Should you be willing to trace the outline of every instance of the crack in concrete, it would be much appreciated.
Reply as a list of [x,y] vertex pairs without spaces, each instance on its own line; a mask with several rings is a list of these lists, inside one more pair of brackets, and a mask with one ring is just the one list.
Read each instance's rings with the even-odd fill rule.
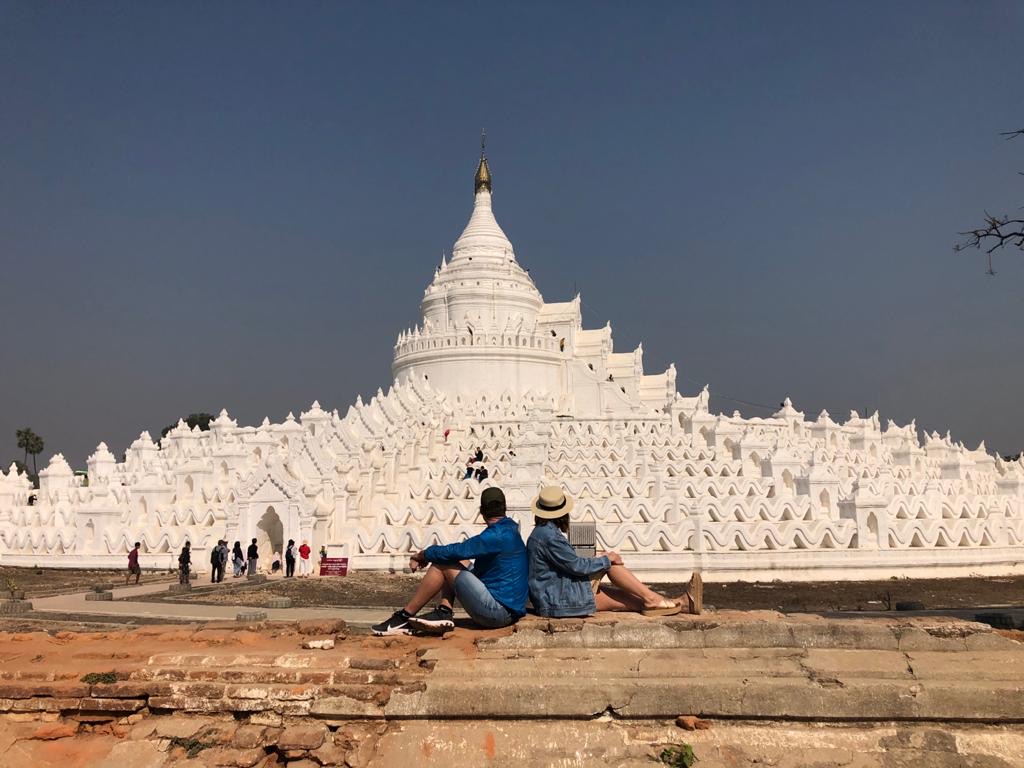
[[799,666],[806,676],[809,682],[822,688],[846,688],[845,683],[836,677],[825,676],[807,664],[808,656],[808,649],[804,648],[802,653],[798,659]]
[[912,663],[910,656],[907,652],[903,652],[907,670],[912,679],[917,679]]

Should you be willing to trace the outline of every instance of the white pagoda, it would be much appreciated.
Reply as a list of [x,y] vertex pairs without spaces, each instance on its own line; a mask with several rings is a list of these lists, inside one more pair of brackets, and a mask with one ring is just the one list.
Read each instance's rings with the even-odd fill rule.
[[[489,484],[501,487],[528,534],[528,503],[540,485],[558,483],[577,499],[575,520],[594,523],[599,548],[620,551],[630,566],[656,579],[683,579],[697,566],[711,579],[844,579],[1020,573],[1024,559],[1024,465],[932,433],[921,444],[915,425],[882,427],[877,413],[835,422],[826,411],[810,421],[788,401],[769,419],[710,413],[708,389],[690,398],[677,393],[675,367],[651,376],[643,371],[643,347],[616,353],[611,328],[584,329],[578,296],[565,303],[545,303],[493,214],[490,168],[482,155],[475,178],[475,202],[469,222],[423,295],[421,324],[400,333],[394,348],[393,385],[365,402],[359,397],[343,417],[318,405],[279,424],[239,427],[224,410],[205,432],[181,423],[157,444],[144,431],[118,463],[103,442],[89,459],[87,485],[58,453],[41,473],[38,492],[14,468],[0,475],[0,564],[122,567],[133,542],[141,541],[143,566],[172,566],[185,539],[192,542],[200,568],[215,541],[260,539],[264,552],[279,551],[288,537],[350,557],[353,569],[403,566],[410,552],[477,532],[478,495]],[[467,459],[480,448],[490,477],[464,479]]]

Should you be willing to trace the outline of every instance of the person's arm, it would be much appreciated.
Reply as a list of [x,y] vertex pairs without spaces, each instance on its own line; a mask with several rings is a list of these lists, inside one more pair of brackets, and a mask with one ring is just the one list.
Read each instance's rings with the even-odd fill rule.
[[501,549],[499,535],[490,528],[487,528],[481,533],[462,542],[446,545],[433,545],[414,556],[421,564],[427,562],[450,562],[473,559],[488,554],[497,554]]
[[604,555],[591,558],[578,556],[575,550],[562,535],[554,535],[550,539],[545,553],[548,561],[556,571],[569,576],[579,578],[586,578],[607,570],[612,564],[610,558]]

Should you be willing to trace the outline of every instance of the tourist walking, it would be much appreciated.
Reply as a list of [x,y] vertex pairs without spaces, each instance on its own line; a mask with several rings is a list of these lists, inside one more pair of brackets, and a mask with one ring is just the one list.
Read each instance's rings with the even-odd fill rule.
[[285,552],[285,558],[286,568],[285,577],[290,578],[294,576],[296,563],[296,549],[294,540],[288,539],[287,546]]
[[299,572],[300,578],[308,578],[311,574],[311,565],[310,556],[312,551],[307,541],[304,539],[298,550],[299,556]]
[[[624,566],[621,556],[613,551],[594,557],[580,557],[568,541],[570,513],[575,503],[557,485],[542,488],[532,505],[535,527],[528,540],[530,600],[539,615],[549,617],[579,617],[591,615],[597,611],[634,611],[650,616],[673,615],[685,610],[690,613],[700,613],[702,609],[702,584],[699,572],[694,573],[688,589],[679,600],[669,599],[651,590]],[[600,584],[606,574],[612,585]]]
[[140,546],[140,542],[135,542],[133,548],[128,555],[128,573],[126,577],[126,586],[129,582],[133,574],[135,577],[135,583],[139,584],[141,573],[141,568],[139,562]]
[[245,559],[241,548],[240,541],[235,541],[232,551],[232,561],[234,570],[233,575],[234,579],[240,577],[245,573]]
[[253,538],[247,549],[247,553],[248,575],[255,575],[257,572],[258,562],[259,556],[257,543],[257,539]]
[[[428,565],[418,588],[408,603],[386,620],[371,627],[374,635],[410,634],[413,629],[438,635],[454,628],[452,603],[457,598],[474,623],[486,628],[499,628],[513,624],[525,615],[528,569],[526,548],[520,535],[518,523],[506,516],[506,502],[503,492],[495,487],[488,487],[481,495],[480,513],[486,526],[483,532],[460,543],[432,546],[411,556],[409,567],[415,571]],[[440,603],[434,610],[422,616],[415,616],[434,596],[440,596]],[[474,561],[471,569],[467,566],[470,560]]]
[[186,540],[178,558],[179,570],[179,584],[189,584],[190,580],[191,551],[190,546],[190,542]]

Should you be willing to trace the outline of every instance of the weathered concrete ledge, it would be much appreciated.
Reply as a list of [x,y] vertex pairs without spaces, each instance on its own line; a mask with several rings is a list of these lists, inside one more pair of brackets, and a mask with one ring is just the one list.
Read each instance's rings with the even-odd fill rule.
[[772,724],[716,721],[706,730],[684,731],[667,721],[617,719],[540,721],[436,720],[330,723],[290,718],[276,719],[255,715],[248,719],[222,715],[144,715],[139,713],[107,721],[85,718],[28,719],[18,715],[0,715],[0,751],[6,764],[48,768],[88,765],[92,768],[225,768],[317,768],[321,766],[356,768],[479,768],[483,766],[514,766],[518,768],[618,768],[658,766],[662,752],[687,744],[698,758],[699,768],[909,768],[1016,768],[1024,763],[1024,732],[1002,726],[891,723],[866,725]]
[[[721,614],[710,618],[649,620],[636,616],[571,621],[528,620],[500,634],[459,630],[449,639],[346,637],[331,626],[338,643],[331,650],[301,650],[305,636],[293,628],[258,625],[241,629],[206,628],[182,635],[171,649],[119,666],[114,653],[110,679],[83,684],[75,675],[27,670],[0,672],[0,713],[50,712],[64,716],[108,712],[172,712],[310,717],[337,723],[355,719],[485,718],[500,719],[621,717],[669,719],[683,713],[715,718],[837,722],[906,720],[1005,723],[1024,723],[1024,646],[984,625],[947,620],[831,620],[770,614]],[[264,632],[276,638],[274,649],[245,647],[259,642]]]
[[[694,745],[704,768],[823,765],[862,766],[970,766],[1001,768],[1024,764],[1024,645],[983,625],[941,620],[835,620],[767,614],[722,614],[696,618],[598,617],[584,621],[526,620],[513,630],[486,632],[460,629],[445,639],[347,636],[342,622],[156,627],[86,635],[0,634],[0,753],[8,764],[67,767],[78,749],[87,751],[89,766],[172,766],[194,758],[196,766],[357,766],[602,765],[650,765],[662,748],[685,741]],[[671,724],[679,714],[705,717],[712,730],[686,733]],[[330,650],[303,650],[302,643],[327,636],[336,641]]]
[[1019,644],[997,633],[988,625],[943,617],[850,619],[830,619],[810,614],[784,615],[772,611],[746,612],[729,611],[695,617],[687,616],[654,619],[632,616],[625,619],[607,615],[584,619],[547,619],[531,616],[518,623],[510,635],[479,640],[481,648],[506,649],[546,648],[758,648],[824,648],[903,651],[917,650],[958,651],[1017,648]]

